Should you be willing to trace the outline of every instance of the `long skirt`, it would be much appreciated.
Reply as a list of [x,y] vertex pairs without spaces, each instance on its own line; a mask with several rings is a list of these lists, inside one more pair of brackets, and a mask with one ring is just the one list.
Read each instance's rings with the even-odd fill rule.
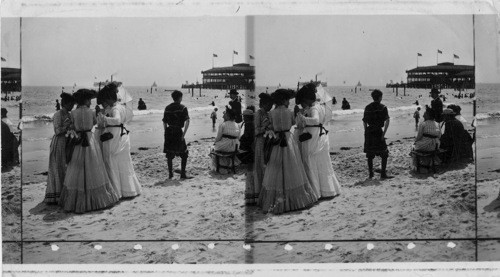
[[261,135],[255,138],[254,157],[254,161],[252,171],[251,173],[247,174],[247,179],[252,179],[247,181],[245,196],[246,203],[253,204],[257,203],[262,186],[262,182],[264,177],[265,168],[264,159],[264,142],[265,138]]
[[301,160],[299,149],[290,132],[284,134],[287,146],[276,145],[272,148],[270,159],[266,167],[262,184],[262,188],[258,200],[258,205],[262,208],[264,212],[272,212],[275,214],[279,214],[308,207],[317,201],[319,197],[314,191],[309,182]]
[[130,152],[130,137],[127,133],[122,136],[120,128],[109,128],[113,135],[113,139],[103,142],[103,152],[102,150],[105,165],[112,185],[120,198],[125,197],[125,198],[137,196],[141,194],[141,186],[137,177],[134,169]]
[[341,192],[340,184],[333,169],[333,168],[329,153],[329,139],[328,134],[320,135],[320,129],[316,127],[309,127],[305,130],[311,133],[312,138],[303,142],[300,144],[302,160],[308,179],[316,194],[323,198],[338,196]]
[[110,182],[106,171],[99,146],[94,137],[92,132],[86,132],[87,137],[89,142],[89,146],[85,147],[81,145],[76,145],[70,162],[67,168],[64,184],[61,194],[59,204],[65,211],[79,213],[102,209],[113,205],[119,201],[119,197]]
[[67,166],[66,161],[66,154],[65,150],[66,146],[66,137],[63,135],[55,135],[52,139],[50,146],[50,151],[48,172],[47,185],[45,194],[45,198],[43,202],[51,204],[57,204],[59,200],[63,186],[66,173]]

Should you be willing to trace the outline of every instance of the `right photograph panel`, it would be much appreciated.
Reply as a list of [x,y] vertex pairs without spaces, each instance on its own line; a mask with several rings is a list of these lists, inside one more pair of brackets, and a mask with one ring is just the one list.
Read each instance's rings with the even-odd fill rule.
[[478,205],[478,236],[480,240],[478,244],[478,261],[500,261],[500,255],[500,139],[500,111],[499,107],[500,101],[500,52],[499,47],[500,38],[498,17],[494,15],[476,15],[475,20],[475,33],[477,89],[478,93],[477,110],[477,183]]
[[[256,93],[247,99],[247,104],[256,106],[255,127],[255,160],[247,187],[246,200],[248,204],[247,240],[257,242],[335,240],[473,239],[476,235],[475,154],[475,130],[473,125],[475,92],[473,15],[413,16],[396,15],[378,16],[322,16],[256,16],[253,23],[256,75]],[[472,255],[476,248],[470,243],[469,251]]]

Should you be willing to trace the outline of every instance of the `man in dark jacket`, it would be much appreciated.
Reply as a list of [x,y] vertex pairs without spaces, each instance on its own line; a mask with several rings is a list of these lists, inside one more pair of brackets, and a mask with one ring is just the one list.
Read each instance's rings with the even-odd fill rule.
[[229,95],[231,99],[232,100],[228,103],[232,111],[233,110],[236,116],[235,121],[236,123],[240,123],[243,121],[242,116],[242,107],[241,103],[238,98],[238,94],[239,94],[236,89],[231,89]]
[[431,108],[433,111],[435,115],[435,121],[439,123],[443,121],[442,117],[443,109],[443,103],[440,98],[439,96],[440,92],[438,89],[434,88],[433,88],[430,93],[433,99],[431,102]]

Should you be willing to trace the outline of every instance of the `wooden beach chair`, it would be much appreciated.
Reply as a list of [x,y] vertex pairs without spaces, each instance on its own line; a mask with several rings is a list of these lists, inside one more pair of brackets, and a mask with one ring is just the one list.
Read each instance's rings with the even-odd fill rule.
[[[437,166],[435,162],[436,157],[440,157],[447,151],[439,148],[435,149],[437,150],[431,151],[417,151],[413,150],[412,153],[416,158],[416,169],[417,173],[420,173],[420,168],[425,168],[429,170],[432,169],[433,173],[437,173]],[[422,158],[426,158],[430,161],[429,165],[425,165],[421,164],[421,160]]]
[[[236,156],[238,153],[238,146],[240,145],[236,144],[234,152],[230,152],[216,151],[212,152],[213,155],[215,155],[216,165],[216,172],[220,174],[220,168],[228,169],[232,170],[235,175],[236,173],[236,169],[235,162]],[[223,165],[220,164],[220,159],[221,157],[225,158],[229,158],[231,161],[231,165],[227,166]]]

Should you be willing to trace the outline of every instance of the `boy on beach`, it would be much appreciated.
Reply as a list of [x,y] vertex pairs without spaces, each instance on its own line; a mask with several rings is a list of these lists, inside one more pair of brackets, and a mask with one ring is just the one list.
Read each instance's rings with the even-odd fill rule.
[[419,111],[422,109],[419,107],[418,107],[414,114],[415,122],[415,127],[418,128],[418,126],[420,115]]
[[169,179],[173,178],[173,159],[178,155],[181,159],[181,179],[192,179],[186,175],[186,168],[188,155],[188,151],[185,139],[185,135],[188,129],[190,121],[187,107],[181,104],[183,95],[182,92],[175,90],[172,94],[172,98],[174,102],[167,106],[164,113],[163,122],[165,131],[164,136],[164,152],[166,155],[168,161]]
[[373,160],[375,156],[380,156],[382,160],[381,179],[389,179],[394,177],[387,175],[386,169],[388,157],[388,151],[385,139],[386,132],[389,126],[390,120],[387,107],[381,103],[383,94],[380,90],[375,89],[371,94],[373,102],[365,107],[363,119],[363,124],[365,132],[364,153],[365,151],[368,163],[369,175],[370,180],[374,176],[373,167]]
[[217,118],[217,114],[218,108],[214,108],[214,111],[212,112],[210,117],[211,117],[213,125],[213,128],[215,128],[215,126]]

